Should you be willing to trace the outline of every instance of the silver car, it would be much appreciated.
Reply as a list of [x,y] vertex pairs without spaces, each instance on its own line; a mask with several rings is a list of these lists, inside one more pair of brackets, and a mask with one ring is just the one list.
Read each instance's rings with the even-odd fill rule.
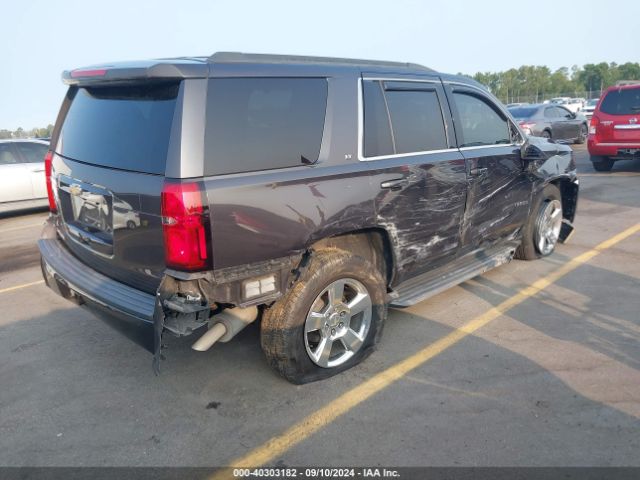
[[0,213],[28,208],[43,207],[48,205],[45,172],[44,157],[48,149],[48,141],[22,139],[20,140],[0,140]]

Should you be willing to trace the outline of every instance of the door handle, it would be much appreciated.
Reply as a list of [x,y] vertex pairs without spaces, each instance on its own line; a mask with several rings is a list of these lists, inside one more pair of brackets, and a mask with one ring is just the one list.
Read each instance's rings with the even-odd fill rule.
[[484,167],[480,168],[476,167],[470,169],[470,175],[474,177],[481,178],[485,178],[488,174],[488,168]]
[[409,181],[406,177],[402,177],[404,178],[401,178],[385,181],[380,184],[381,189],[399,190],[408,185]]

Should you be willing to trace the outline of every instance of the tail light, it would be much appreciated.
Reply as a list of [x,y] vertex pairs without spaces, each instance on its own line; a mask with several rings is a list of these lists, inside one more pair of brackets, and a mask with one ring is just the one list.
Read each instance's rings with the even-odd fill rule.
[[204,193],[200,183],[192,182],[179,183],[166,181],[161,196],[162,217],[165,253],[165,260],[167,267],[184,271],[194,271],[205,270],[211,267],[210,242],[210,228],[208,206],[203,202]]
[[590,122],[589,131],[589,135],[596,135],[597,131],[597,127],[599,123],[599,118],[595,115],[591,118]]
[[52,178],[52,166],[53,152],[49,151],[45,154],[44,161],[45,167],[46,185],[48,197],[49,204],[49,208],[52,213],[57,213],[57,208],[54,196]]
[[520,127],[522,128],[527,135],[531,135],[533,127],[535,127],[536,124],[532,122],[524,121],[520,121],[522,122],[519,122]]

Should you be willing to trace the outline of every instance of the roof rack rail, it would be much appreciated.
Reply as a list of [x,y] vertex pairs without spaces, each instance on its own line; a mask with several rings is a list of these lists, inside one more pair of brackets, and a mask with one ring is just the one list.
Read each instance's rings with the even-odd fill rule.
[[616,82],[615,86],[621,86],[636,85],[640,84],[640,80],[620,80]]
[[398,67],[418,69],[433,72],[434,70],[419,64],[413,63],[369,60],[344,58],[289,55],[261,54],[234,52],[217,52],[208,57],[209,63],[316,63],[337,64],[359,66],[381,66]]

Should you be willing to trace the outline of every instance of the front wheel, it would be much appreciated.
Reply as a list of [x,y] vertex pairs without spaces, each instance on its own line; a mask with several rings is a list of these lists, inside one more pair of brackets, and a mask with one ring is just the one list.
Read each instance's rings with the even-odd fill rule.
[[289,381],[300,384],[327,378],[350,368],[366,358],[379,339],[387,313],[386,298],[386,285],[382,275],[372,263],[363,258],[341,249],[332,248],[314,252],[307,268],[293,287],[280,299],[263,313],[261,329],[261,345],[270,365]]
[[581,124],[580,128],[579,135],[576,140],[577,145],[578,144],[584,144],[586,140],[588,133],[588,128],[586,124]]
[[529,218],[523,229],[523,235],[522,242],[516,251],[516,258],[527,260],[531,260],[550,255],[554,251],[559,239],[562,223],[563,215],[560,189],[552,184],[548,184],[537,197],[531,210]]

